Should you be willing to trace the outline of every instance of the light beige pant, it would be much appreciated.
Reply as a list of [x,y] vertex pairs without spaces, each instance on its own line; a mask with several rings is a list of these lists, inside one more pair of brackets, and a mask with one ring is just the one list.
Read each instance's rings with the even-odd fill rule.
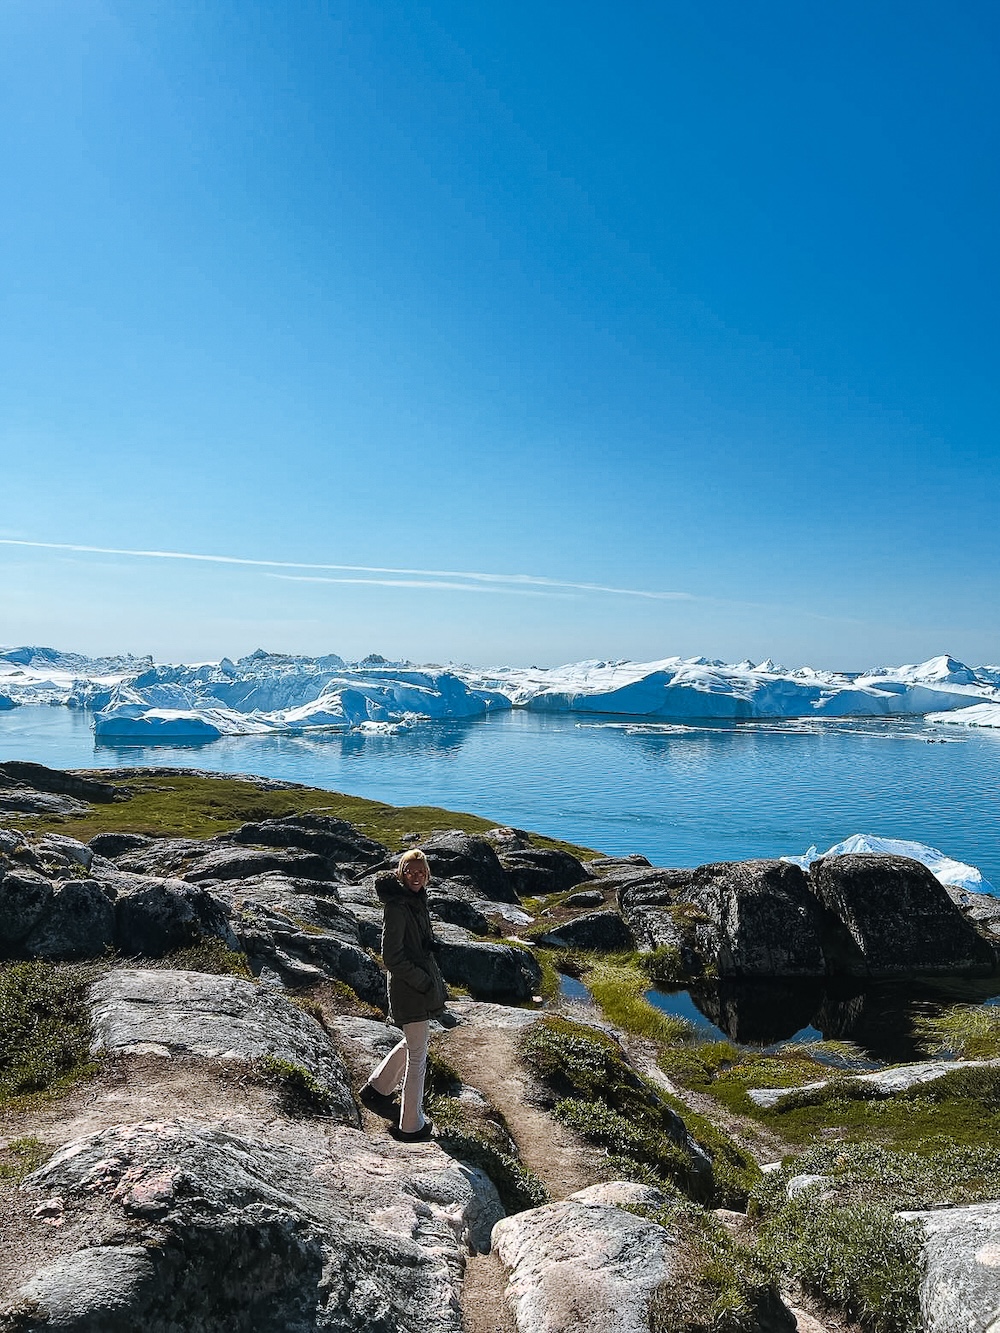
[[400,1129],[408,1133],[421,1129],[426,1122],[422,1108],[429,1036],[429,1021],[423,1020],[402,1025],[403,1039],[389,1053],[369,1077],[368,1084],[381,1094],[389,1095],[402,1083]]

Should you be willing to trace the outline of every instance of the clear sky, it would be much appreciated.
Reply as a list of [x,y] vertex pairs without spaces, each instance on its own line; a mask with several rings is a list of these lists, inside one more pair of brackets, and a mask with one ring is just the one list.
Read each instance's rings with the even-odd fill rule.
[[[974,664],[1000,660],[997,246],[1000,11],[993,2],[734,0],[640,3],[347,0],[3,0],[0,28],[0,641],[193,659],[269,650],[538,665],[592,657],[654,658],[680,653],[857,669],[949,652]],[[231,557],[230,561],[164,558],[134,552]]]

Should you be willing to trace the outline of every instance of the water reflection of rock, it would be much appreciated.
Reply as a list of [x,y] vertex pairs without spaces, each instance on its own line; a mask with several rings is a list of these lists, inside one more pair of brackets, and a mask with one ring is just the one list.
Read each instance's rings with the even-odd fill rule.
[[824,990],[823,983],[809,980],[790,982],[744,982],[727,980],[712,986],[691,987],[690,994],[700,1011],[732,1040],[738,1043],[767,1045],[790,1038],[801,1029],[810,1025],[813,1016],[823,1001]]
[[878,1063],[895,1063],[914,1060],[923,1054],[913,1035],[914,1018],[921,1014],[936,1014],[956,1003],[978,1004],[995,998],[996,982],[936,978],[904,983],[856,985],[846,982],[773,982],[728,980],[712,985],[693,986],[689,993],[700,1012],[737,1044],[770,1045],[791,1039],[804,1028],[813,1028],[827,1040],[852,1041]]

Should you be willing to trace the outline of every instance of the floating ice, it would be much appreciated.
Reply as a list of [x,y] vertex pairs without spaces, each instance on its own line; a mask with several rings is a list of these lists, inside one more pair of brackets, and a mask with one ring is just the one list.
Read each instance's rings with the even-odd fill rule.
[[951,859],[937,849],[912,841],[885,838],[869,835],[855,834],[821,853],[813,845],[803,856],[782,856],[780,860],[808,869],[813,862],[828,857],[849,854],[886,854],[906,857],[924,864],[943,885],[976,893],[992,894],[995,890],[976,867]]
[[858,675],[800,667],[788,670],[769,660],[728,665],[710,659],[673,657],[646,663],[594,660],[549,669],[504,667],[484,672],[466,667],[418,667],[373,655],[350,666],[334,653],[316,658],[257,651],[239,660],[189,664],[155,664],[150,658],[110,657],[96,659],[29,646],[0,652],[0,696],[13,704],[60,703],[93,711],[98,737],[171,735],[181,716],[195,716],[224,735],[263,730],[292,733],[324,729],[399,729],[419,720],[468,718],[511,707],[589,715],[616,715],[636,725],[724,721],[932,716],[932,720],[996,726],[1000,717],[1000,669],[974,669],[943,655],[920,664],[877,668]]

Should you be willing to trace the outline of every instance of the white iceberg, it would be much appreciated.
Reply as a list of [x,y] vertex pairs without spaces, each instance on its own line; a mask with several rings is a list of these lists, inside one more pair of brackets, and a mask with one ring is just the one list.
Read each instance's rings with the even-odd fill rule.
[[929,713],[926,720],[933,723],[991,728],[1000,727],[1000,702],[976,704],[947,712]]
[[884,838],[863,834],[855,834],[821,853],[814,845],[802,856],[782,856],[780,860],[797,865],[806,870],[816,860],[847,854],[886,854],[906,857],[924,864],[944,886],[973,893],[994,894],[993,887],[976,867],[951,859],[937,849],[912,841]]
[[1000,669],[973,669],[945,655],[920,664],[877,668],[861,674],[830,672],[805,666],[789,670],[768,659],[756,666],[750,661],[729,665],[702,657],[671,657],[652,662],[590,660],[554,668],[502,667],[487,671],[389,662],[375,654],[350,666],[334,653],[315,658],[257,651],[237,660],[187,664],[155,664],[150,658],[112,657],[94,659],[50,649],[27,647],[0,651],[0,695],[12,704],[56,703],[93,711],[100,737],[135,735],[145,737],[163,731],[162,712],[198,716],[225,735],[264,730],[293,733],[318,729],[401,728],[421,719],[465,719],[512,707],[581,714],[609,714],[646,723],[664,721],[827,719],[846,717],[902,717],[928,715],[934,720],[991,726],[1000,710]]

